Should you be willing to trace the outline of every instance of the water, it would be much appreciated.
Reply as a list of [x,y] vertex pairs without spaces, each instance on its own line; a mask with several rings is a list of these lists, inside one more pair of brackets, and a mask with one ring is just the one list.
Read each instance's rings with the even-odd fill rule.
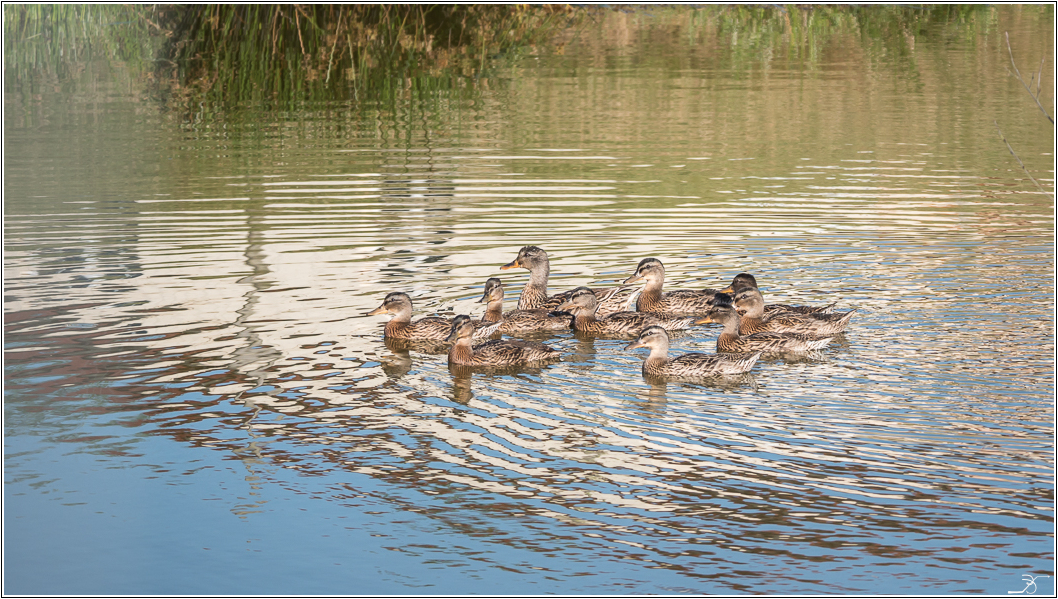
[[[895,55],[851,37],[804,61],[680,15],[607,13],[557,53],[542,50],[463,85],[282,112],[255,109],[187,115],[165,111],[116,85],[76,97],[7,95],[5,161],[5,593],[34,593],[993,593],[1026,589],[1025,575],[1038,576],[1037,593],[1054,592],[1054,310],[1053,130],[1005,69],[1004,30],[1026,61],[1052,56],[1053,13],[1004,8],[990,10],[972,27],[949,24],[920,32]],[[543,246],[552,260],[551,290],[622,281],[648,255],[664,261],[669,288],[718,287],[743,270],[756,274],[767,300],[857,309],[848,333],[814,356],[761,361],[749,377],[724,384],[649,383],[639,375],[643,351],[625,352],[626,341],[556,335],[545,341],[566,353],[559,364],[509,373],[452,374],[443,354],[393,351],[382,340],[383,317],[364,317],[392,290],[411,294],[417,314],[481,314],[477,301],[487,277],[501,276],[512,309],[528,272],[497,270],[528,244]],[[717,328],[701,327],[673,338],[673,353],[713,350]],[[1007,152],[993,119],[1046,192],[1040,194]]]

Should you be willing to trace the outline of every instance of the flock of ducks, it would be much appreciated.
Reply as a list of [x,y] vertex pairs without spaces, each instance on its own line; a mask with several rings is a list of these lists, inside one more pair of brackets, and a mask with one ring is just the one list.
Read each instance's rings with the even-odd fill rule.
[[[479,321],[463,314],[454,318],[428,317],[412,321],[413,305],[409,296],[401,292],[388,293],[382,305],[367,315],[392,314],[384,330],[386,339],[451,343],[448,355],[450,366],[518,366],[541,365],[559,359],[561,352],[541,343],[519,339],[493,339],[474,345],[475,341],[500,335],[517,336],[532,333],[570,331],[593,336],[636,339],[624,349],[648,348],[650,352],[641,367],[645,377],[695,378],[748,373],[762,354],[810,351],[821,348],[846,329],[855,311],[832,313],[833,306],[793,306],[765,303],[753,276],[742,272],[724,289],[681,290],[662,292],[666,270],[657,258],[642,259],[634,273],[619,287],[600,289],[581,287],[549,297],[547,288],[550,266],[546,252],[537,246],[524,246],[514,260],[499,269],[526,268],[531,276],[521,293],[516,311],[503,312],[504,287],[499,278],[488,278],[480,302],[488,305]],[[716,342],[717,354],[691,353],[669,358],[669,332],[708,322],[724,326]],[[636,292],[630,285],[642,281],[643,287]]]

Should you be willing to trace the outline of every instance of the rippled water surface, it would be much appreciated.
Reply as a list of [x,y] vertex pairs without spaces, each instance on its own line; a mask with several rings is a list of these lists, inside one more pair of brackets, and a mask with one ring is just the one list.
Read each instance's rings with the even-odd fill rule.
[[[935,30],[913,37],[899,56],[864,48],[856,36],[831,42],[825,55],[798,62],[753,49],[743,56],[730,32],[709,36],[677,16],[612,13],[557,52],[542,51],[445,90],[422,91],[409,81],[396,95],[279,112],[251,107],[222,113],[174,114],[107,84],[85,97],[7,95],[4,151],[5,591],[13,593],[1008,593],[1036,575],[1040,595],[1054,592],[1054,267],[1053,129],[1008,73],[1004,30],[1026,60],[1052,56],[1053,12],[1002,10],[975,32]],[[385,346],[382,317],[365,317],[389,291],[407,291],[421,314],[480,314],[484,280],[501,276],[511,310],[528,272],[498,269],[530,243],[549,252],[552,291],[621,282],[645,256],[665,262],[668,288],[720,287],[741,271],[755,273],[768,300],[857,309],[848,332],[818,354],[762,360],[748,377],[722,383],[647,382],[640,374],[643,350],[623,351],[627,341],[558,334],[544,339],[565,354],[558,364],[512,372],[451,373],[445,355]],[[673,352],[713,351],[718,328],[703,326],[673,337]],[[1046,193],[1033,186],[996,133],[997,123]]]

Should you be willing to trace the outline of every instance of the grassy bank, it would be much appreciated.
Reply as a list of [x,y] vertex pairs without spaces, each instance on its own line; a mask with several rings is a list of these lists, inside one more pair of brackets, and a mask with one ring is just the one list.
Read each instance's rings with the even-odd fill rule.
[[61,79],[76,76],[80,65],[93,57],[136,64],[149,72],[153,93],[169,101],[259,102],[355,93],[373,85],[381,78],[479,76],[495,57],[509,55],[549,37],[557,30],[576,22],[579,13],[563,5],[288,5],[5,5],[5,69],[9,88],[45,74]]

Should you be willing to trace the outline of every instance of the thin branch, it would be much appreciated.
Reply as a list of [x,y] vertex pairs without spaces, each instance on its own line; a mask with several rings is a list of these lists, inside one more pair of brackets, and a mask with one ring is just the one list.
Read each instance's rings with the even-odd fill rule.
[[325,84],[329,83],[329,80],[333,63],[335,48],[340,37],[342,22],[344,16],[343,7],[339,7],[339,19],[337,27],[335,31],[335,39],[331,49],[325,81]]
[[[1054,119],[1048,114],[1035,95],[1033,95],[1031,88],[1025,83],[1015,63],[1009,40],[1009,34],[1007,31],[1005,34],[1008,51],[1017,78],[1037,104],[1040,109],[1049,121],[1054,125]],[[1042,67],[1041,69],[1041,75],[1042,73]]]
[[[306,56],[305,47],[305,41],[302,37],[302,18],[298,17],[297,4],[294,4],[294,21],[297,25],[297,39],[302,45],[302,56]],[[1022,75],[1018,75],[1019,77]]]
[[1002,132],[999,128],[998,123],[994,120],[997,132],[1006,145],[1011,154],[1017,161],[1025,173],[1033,182],[1040,191],[1040,192],[1045,194],[1047,193],[1039,183],[1034,179],[1008,142]]
[[1045,57],[1041,57],[1041,64],[1038,72],[1036,76],[1036,90],[1035,97],[1038,99],[1041,92],[1042,74],[1043,66],[1044,68]]

